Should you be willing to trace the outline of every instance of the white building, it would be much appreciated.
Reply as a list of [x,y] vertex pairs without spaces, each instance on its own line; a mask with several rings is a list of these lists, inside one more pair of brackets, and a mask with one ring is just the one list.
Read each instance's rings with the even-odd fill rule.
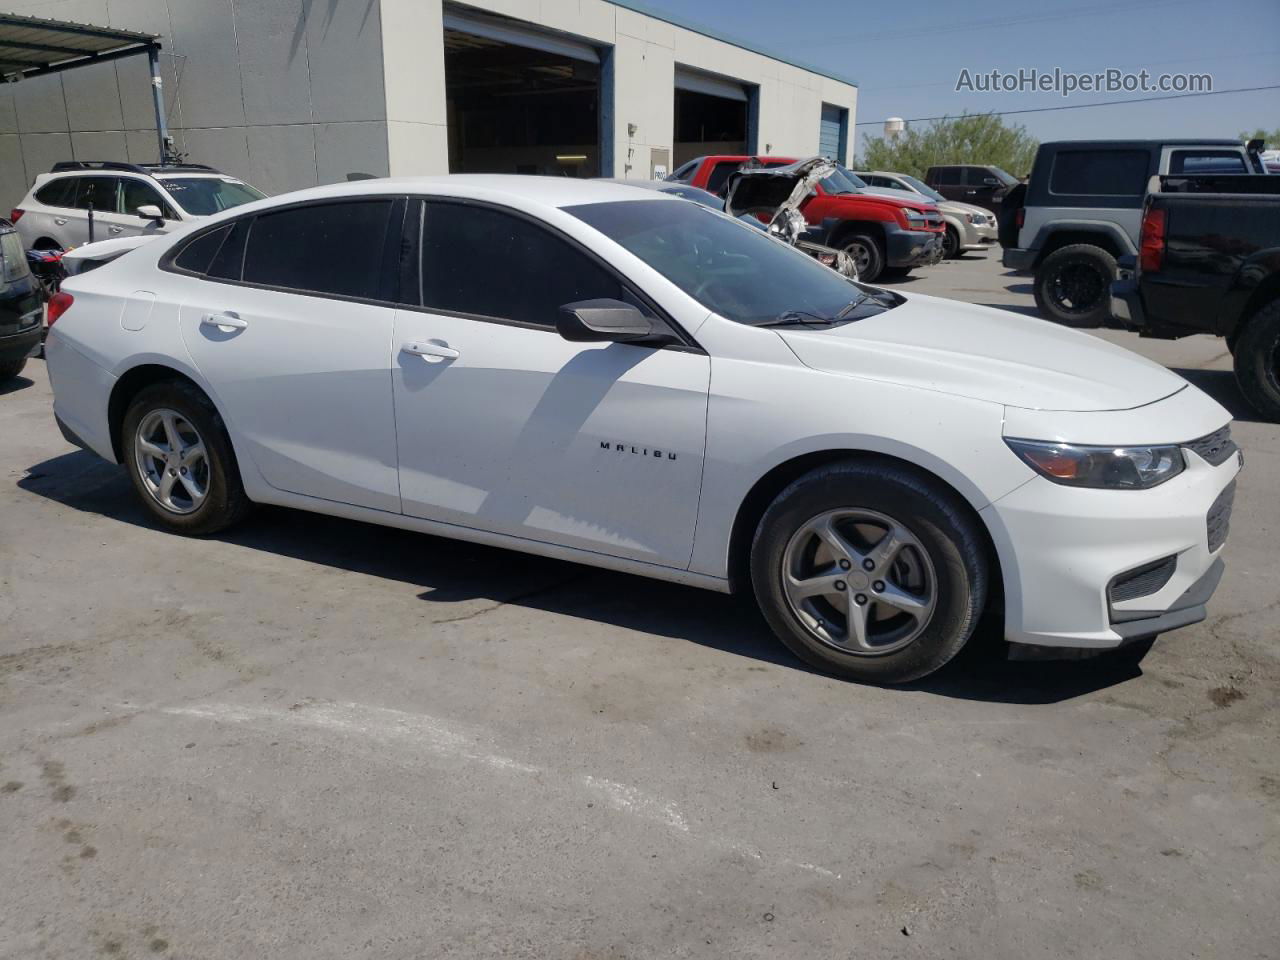
[[[21,0],[6,5],[14,13],[150,32],[161,37],[166,113],[177,150],[275,193],[351,177],[459,172],[511,172],[648,178],[700,153],[834,154],[847,161],[858,91],[851,83],[624,2],[589,0],[112,0]],[[146,57],[132,57],[0,86],[0,203],[16,203],[36,176],[61,159],[155,162],[157,150]]]

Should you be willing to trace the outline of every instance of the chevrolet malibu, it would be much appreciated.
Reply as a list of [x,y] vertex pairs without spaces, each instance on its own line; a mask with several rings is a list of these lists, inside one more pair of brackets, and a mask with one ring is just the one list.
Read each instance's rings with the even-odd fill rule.
[[1200,620],[1218,580],[1239,457],[1224,409],[1168,370],[1093,337],[1014,314],[860,285],[731,218],[692,202],[616,183],[494,175],[342,183],[248,204],[148,243],[67,283],[49,308],[48,362],[59,426],[69,439],[124,467],[156,523],[181,535],[211,534],[245,518],[254,503],[271,503],[462,539],[723,591],[749,589],[778,638],[808,663],[846,678],[893,684],[927,675],[957,655],[988,608],[1013,644],[1106,650]]

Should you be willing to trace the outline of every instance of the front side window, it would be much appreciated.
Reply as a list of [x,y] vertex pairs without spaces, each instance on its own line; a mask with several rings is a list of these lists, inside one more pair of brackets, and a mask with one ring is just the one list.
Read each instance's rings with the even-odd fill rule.
[[381,198],[309,205],[260,214],[252,220],[244,250],[242,278],[244,282],[297,291],[369,299],[381,299],[384,272],[383,253],[393,201]]
[[118,212],[118,201],[119,179],[115,177],[82,177],[75,200],[75,206],[80,209],[92,208],[95,212],[112,213]]
[[802,314],[820,321],[838,317],[867,291],[807,255],[729,217],[694,204],[664,199],[648,201],[616,201],[567,207],[566,211],[582,220],[653,268],[703,306],[730,320],[755,325],[776,321],[788,314]]
[[1060,195],[1136,196],[1145,194],[1150,156],[1146,150],[1067,150],[1059,151],[1054,158],[1049,178],[1049,193]]
[[[426,201],[422,212],[420,307],[554,329],[561,305],[589,299],[626,299],[623,288],[617,277],[568,241],[519,216],[479,205]],[[684,201],[672,200],[672,206],[702,209]]]
[[917,192],[935,201],[945,201],[945,197],[930,187],[922,181],[910,175],[903,175],[904,182],[903,189],[913,189]]
[[256,200],[263,199],[265,195],[248,185],[233,178],[215,177],[162,177],[157,179],[183,210],[194,216],[208,216]]
[[129,215],[138,216],[138,210],[139,206],[152,205],[158,207],[166,219],[176,219],[169,205],[150,184],[142,180],[124,177],[121,181],[121,212]]

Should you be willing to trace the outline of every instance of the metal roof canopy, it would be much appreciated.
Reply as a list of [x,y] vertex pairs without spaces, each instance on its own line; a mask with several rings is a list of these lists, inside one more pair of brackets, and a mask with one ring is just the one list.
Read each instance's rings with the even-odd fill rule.
[[163,107],[162,82],[159,67],[160,37],[135,31],[4,13],[0,13],[0,76],[11,82],[146,53],[149,62],[159,145],[159,158],[162,163],[170,158],[171,150]]

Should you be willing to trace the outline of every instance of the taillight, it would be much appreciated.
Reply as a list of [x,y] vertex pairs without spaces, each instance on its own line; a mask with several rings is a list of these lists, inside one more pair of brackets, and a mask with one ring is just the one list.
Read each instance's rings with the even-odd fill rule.
[[52,296],[48,302],[46,312],[47,326],[52,327],[57,320],[61,317],[72,304],[74,300],[71,294],[59,291]]
[[9,218],[11,222],[16,223],[22,216],[26,212],[20,208],[13,208]]
[[1148,208],[1143,217],[1140,234],[1140,269],[1144,272],[1158,272],[1161,268],[1166,245],[1166,211],[1158,208]]
[[1025,223],[1025,219],[1026,215],[1025,211],[1025,207],[1021,207],[1016,210],[1015,221],[1016,226],[1020,231]]

